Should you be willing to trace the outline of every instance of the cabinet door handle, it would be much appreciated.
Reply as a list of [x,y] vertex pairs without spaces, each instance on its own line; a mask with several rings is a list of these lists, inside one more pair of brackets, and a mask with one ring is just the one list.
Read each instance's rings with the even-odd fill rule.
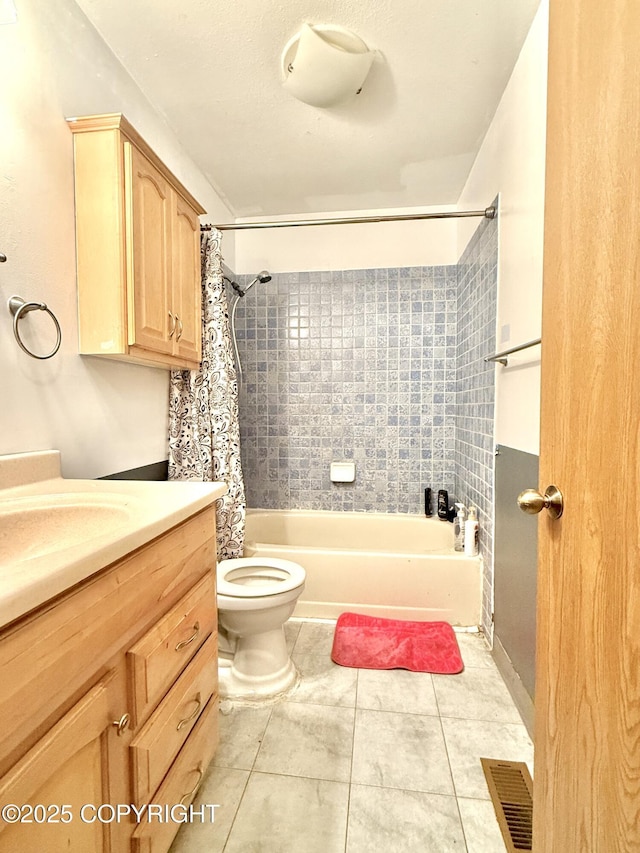
[[176,730],[179,731],[186,725],[194,719],[199,713],[201,709],[202,705],[201,695],[199,692],[194,698],[195,703],[196,701],[196,706],[193,712],[188,716],[180,720],[176,726]]
[[179,316],[177,315],[176,314],[176,319],[179,326],[178,333],[176,339],[178,342],[181,338],[183,333],[183,324]]
[[126,730],[129,726],[130,722],[130,716],[128,713],[124,713],[119,720],[113,721],[113,725],[117,728],[117,736],[122,736]]
[[198,765],[198,767],[193,769],[198,773],[198,778],[196,783],[193,789],[187,793],[186,792],[179,801],[180,805],[185,805],[193,798],[194,798],[199,788],[203,778],[204,774],[202,767],[202,765]]
[[170,310],[168,314],[171,321],[171,326],[168,337],[171,339],[175,333],[176,329],[176,323],[177,315],[174,316]]
[[175,651],[179,651],[195,641],[199,634],[200,629],[199,622],[196,622],[194,626],[193,625],[194,633],[190,637],[183,641],[177,643],[175,647]]

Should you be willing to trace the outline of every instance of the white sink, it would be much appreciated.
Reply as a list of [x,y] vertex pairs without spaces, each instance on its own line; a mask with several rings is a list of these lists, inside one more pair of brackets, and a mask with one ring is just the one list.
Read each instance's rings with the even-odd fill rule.
[[0,552],[4,560],[15,564],[73,547],[81,543],[115,531],[130,521],[131,515],[130,499],[118,496],[75,493],[33,495],[32,496],[0,501]]
[[224,483],[161,482],[65,479],[61,477],[59,451],[38,452],[0,456],[0,627],[20,617],[41,604],[126,556],[212,504],[227,491]]

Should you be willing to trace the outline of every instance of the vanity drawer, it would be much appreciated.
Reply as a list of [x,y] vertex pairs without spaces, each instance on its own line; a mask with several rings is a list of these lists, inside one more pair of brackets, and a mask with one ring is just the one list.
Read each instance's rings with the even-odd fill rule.
[[[165,780],[153,796],[153,804],[164,807],[178,804],[189,805],[195,796],[208,766],[212,759],[216,749],[218,740],[218,703],[213,697],[201,715],[185,745],[178,755]],[[133,850],[139,853],[166,853],[170,846],[181,824],[173,821],[163,822],[154,820],[150,822],[142,821],[135,829],[132,838],[134,842]],[[211,820],[210,812],[205,810],[205,820]]]
[[131,743],[134,792],[134,798],[137,805],[147,802],[161,782],[171,764],[194,727],[201,712],[215,691],[217,679],[217,634],[213,633],[207,640],[144,726]]
[[215,591],[215,576],[210,572],[202,579],[126,653],[131,675],[133,710],[136,728],[163,696],[209,635],[217,629],[217,611]]

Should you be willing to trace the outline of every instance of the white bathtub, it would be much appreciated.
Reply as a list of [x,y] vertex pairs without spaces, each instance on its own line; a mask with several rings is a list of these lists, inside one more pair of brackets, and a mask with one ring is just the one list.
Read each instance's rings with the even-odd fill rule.
[[480,557],[467,557],[453,550],[453,524],[416,515],[286,510],[248,510],[246,519],[245,556],[269,556],[292,560],[303,566],[307,575],[306,586],[293,616],[324,618],[335,618],[346,611],[390,618],[446,621],[458,626],[478,626],[481,615],[482,564]]

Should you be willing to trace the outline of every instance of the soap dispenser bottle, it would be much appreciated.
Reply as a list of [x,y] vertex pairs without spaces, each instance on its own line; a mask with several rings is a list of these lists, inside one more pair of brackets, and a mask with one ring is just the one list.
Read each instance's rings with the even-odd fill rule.
[[462,503],[456,502],[455,505],[457,511],[454,521],[454,547],[455,551],[462,552],[464,548],[465,520],[465,508]]
[[477,511],[475,507],[470,506],[468,518],[464,526],[464,553],[468,556],[476,556],[478,553],[478,528]]

